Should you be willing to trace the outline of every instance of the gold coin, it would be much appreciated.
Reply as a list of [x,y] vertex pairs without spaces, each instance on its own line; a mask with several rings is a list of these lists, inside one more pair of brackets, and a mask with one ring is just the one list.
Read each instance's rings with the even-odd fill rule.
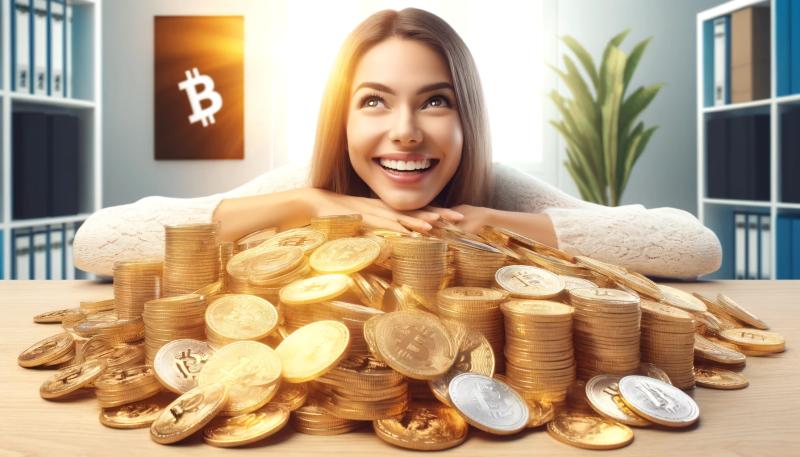
[[453,364],[457,353],[457,349],[447,329],[435,316],[424,312],[414,311],[397,311],[380,316],[375,329],[376,347],[381,359],[394,369],[402,374],[414,379],[429,380],[445,374]]
[[450,369],[444,375],[428,382],[430,389],[436,398],[445,404],[451,406],[448,390],[449,382],[457,375],[466,372],[478,373],[489,377],[493,376],[495,368],[495,355],[489,342],[485,336],[477,331],[465,328],[461,324],[444,322],[450,332],[454,335],[453,327],[459,328],[458,333],[463,332],[463,337],[455,336],[454,341],[459,342],[459,350],[455,361]]
[[308,386],[304,383],[290,383],[282,383],[275,396],[271,400],[269,404],[273,404],[278,405],[291,412],[296,410],[304,405],[308,397]]
[[220,381],[228,386],[228,401],[223,413],[227,415],[237,415],[257,410],[269,401],[277,391],[278,383],[281,373],[281,361],[273,349],[262,343],[251,341],[237,341],[221,348],[214,353],[201,372],[198,381],[198,386],[206,386]]
[[749,381],[741,374],[733,371],[711,366],[694,366],[694,372],[695,382],[700,386],[708,388],[726,390],[732,390],[745,388],[749,385]]
[[296,330],[281,342],[275,351],[281,361],[283,379],[291,383],[299,383],[318,378],[337,365],[344,356],[349,345],[350,335],[348,328],[340,322],[329,320],[323,320],[306,325]]
[[651,423],[637,415],[625,404],[620,395],[618,385],[621,376],[601,374],[593,377],[586,384],[586,396],[591,407],[600,415],[627,425],[643,427],[651,425]]
[[36,323],[61,323],[64,317],[81,311],[78,309],[71,308],[73,309],[64,309],[49,311],[35,315],[32,320]]
[[288,423],[290,412],[283,407],[270,403],[259,410],[251,413],[230,417],[218,417],[203,429],[203,438],[206,443],[219,447],[232,447],[244,445],[259,441],[279,431]]
[[212,348],[205,342],[192,339],[178,339],[166,344],[159,349],[153,361],[156,376],[163,386],[175,393],[181,394],[186,392],[197,386],[197,379],[205,364],[214,352]]
[[349,276],[341,274],[325,274],[295,281],[280,289],[280,301],[286,304],[293,305],[308,304],[331,300],[341,295],[351,288],[353,284],[352,280]]
[[706,304],[691,294],[673,287],[662,285],[658,285],[658,286],[664,297],[662,301],[669,305],[692,312],[700,313],[708,310]]
[[752,350],[760,352],[770,353],[783,352],[785,349],[785,341],[784,337],[774,332],[756,329],[738,328],[725,330],[720,333],[721,338],[734,343],[743,349]]
[[529,420],[527,424],[527,428],[535,428],[543,425],[551,421],[554,417],[555,410],[553,404],[549,402],[532,398],[524,398],[529,410]]
[[695,356],[702,359],[718,363],[729,365],[738,365],[746,362],[746,356],[740,352],[735,350],[718,344],[698,334],[693,335],[695,339],[694,350]]
[[214,383],[206,385],[201,385],[180,396],[166,407],[150,427],[150,435],[152,440],[161,444],[170,444],[181,440],[191,435],[211,421],[225,406],[227,399],[227,386],[223,383]]
[[262,243],[259,247],[295,246],[300,247],[306,255],[313,251],[323,244],[327,238],[325,234],[317,230],[305,227],[300,227],[283,231],[272,236]]
[[731,298],[726,295],[720,293],[717,297],[717,303],[722,311],[737,319],[758,329],[763,330],[768,330],[769,326],[763,321],[737,303]]
[[45,364],[52,361],[57,360],[74,350],[75,344],[74,338],[68,333],[60,333],[44,339],[36,343],[22,352],[18,357],[18,364],[22,367],[29,368]]
[[272,303],[258,296],[245,294],[227,294],[219,297],[209,304],[205,312],[206,327],[213,333],[232,340],[261,340],[270,334],[276,327],[278,323],[278,313]]
[[106,368],[106,362],[103,360],[91,360],[78,365],[74,365],[60,370],[55,373],[42,384],[40,388],[40,397],[47,399],[51,399],[63,397],[84,387],[88,386],[101,375]]
[[369,238],[340,238],[335,240],[327,241],[314,251],[309,258],[309,263],[314,270],[321,273],[336,273],[349,274],[362,270],[374,262],[380,254],[381,248],[379,244]]
[[642,417],[658,424],[670,427],[688,427],[699,419],[699,406],[690,396],[676,387],[656,379],[638,375],[629,375],[622,377],[618,384],[618,389],[625,404],[629,406],[633,412]]
[[626,425],[601,417],[580,412],[567,412],[560,413],[548,424],[547,428],[550,435],[557,440],[573,446],[588,449],[614,449],[626,446],[632,442],[634,437],[633,431]]
[[546,270],[539,268],[526,265],[510,265],[498,269],[495,274],[495,281],[504,289],[514,296],[522,298],[541,299],[554,297],[563,291],[565,287],[564,281],[557,275]]
[[390,418],[373,421],[373,426],[377,436],[388,443],[403,448],[428,451],[448,449],[459,445],[465,440],[468,432],[468,424],[460,414],[453,408],[432,402],[428,403],[414,403],[399,417]]
[[111,408],[102,408],[99,417],[100,423],[110,428],[123,429],[132,429],[149,427],[161,414],[165,407],[174,400],[174,396],[164,393],[150,398]]

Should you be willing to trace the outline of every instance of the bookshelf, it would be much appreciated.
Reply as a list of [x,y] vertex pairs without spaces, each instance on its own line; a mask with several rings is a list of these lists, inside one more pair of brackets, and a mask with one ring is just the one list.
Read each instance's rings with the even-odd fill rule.
[[[800,216],[800,203],[784,201],[782,196],[781,177],[783,167],[788,166],[788,158],[800,153],[781,144],[784,117],[784,113],[800,109],[800,93],[779,93],[779,65],[790,65],[780,60],[777,43],[778,15],[779,2],[792,1],[792,8],[800,8],[800,0],[734,0],[701,12],[696,16],[697,44],[697,159],[698,218],[717,234],[723,247],[723,263],[719,271],[709,277],[717,279],[730,279],[735,277],[735,241],[734,212],[747,212],[768,216],[771,237],[763,248],[769,263],[769,280],[778,278],[779,254],[788,252],[789,246],[782,246],[778,235],[779,221],[783,216]],[[769,42],[770,46],[769,65],[770,92],[768,98],[740,103],[731,103],[715,106],[707,106],[705,81],[707,83],[704,26],[707,21],[753,6],[769,8]],[[716,198],[709,196],[709,138],[708,120],[761,114],[769,117],[769,150],[763,160],[769,160],[769,198],[756,200]],[[791,19],[790,29],[800,30],[800,24]]]
[[[76,279],[93,277],[72,267],[71,246],[72,236],[84,220],[102,207],[102,111],[101,38],[102,0],[66,0],[73,10],[72,42],[67,51],[68,64],[72,69],[72,77],[65,82],[71,85],[72,94],[70,99],[12,91],[11,55],[11,20],[13,0],[0,0],[0,47],[2,67],[0,74],[0,101],[2,108],[0,115],[0,214],[0,279],[26,278],[31,279]],[[13,114],[22,111],[44,112],[50,114],[70,114],[78,117],[78,171],[78,213],[64,216],[17,220],[13,216],[13,153],[12,148]],[[19,272],[15,263],[18,252],[26,255],[21,248],[15,253],[15,239],[27,238],[32,242],[34,234],[45,234],[46,244],[35,249],[37,268]],[[66,238],[66,250],[60,248],[59,243]],[[24,248],[32,257],[34,252]]]

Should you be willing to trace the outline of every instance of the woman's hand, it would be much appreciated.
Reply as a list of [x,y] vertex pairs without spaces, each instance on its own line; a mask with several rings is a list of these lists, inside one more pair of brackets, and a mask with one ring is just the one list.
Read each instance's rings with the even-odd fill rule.
[[304,192],[303,199],[307,206],[311,218],[334,215],[353,214],[361,214],[365,224],[375,228],[387,229],[405,233],[412,230],[424,233],[431,229],[440,219],[445,219],[454,223],[459,221],[463,216],[453,210],[431,207],[427,207],[421,210],[405,211],[398,211],[391,208],[379,199],[344,195],[322,189],[306,188],[301,191]]
[[495,213],[494,209],[463,204],[452,208],[452,210],[463,215],[463,219],[455,224],[467,233],[477,234],[484,225],[493,225],[492,221]]

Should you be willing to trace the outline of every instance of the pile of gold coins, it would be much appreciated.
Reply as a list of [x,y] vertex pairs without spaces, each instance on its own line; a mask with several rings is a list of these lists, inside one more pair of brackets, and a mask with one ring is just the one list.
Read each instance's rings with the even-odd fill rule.
[[166,226],[164,260],[123,261],[115,265],[115,297],[34,316],[35,323],[60,324],[62,331],[25,349],[18,357],[19,366],[58,368],[39,388],[42,399],[64,399],[81,390],[93,390],[101,408],[100,423],[111,428],[148,428],[152,441],[170,445],[197,433],[212,446],[233,447],[264,440],[290,424],[297,432],[321,435],[343,434],[369,425],[386,444],[417,450],[441,450],[462,444],[472,428],[503,436],[542,427],[557,441],[588,449],[611,449],[628,445],[634,438],[633,428],[657,424],[665,428],[687,427],[699,420],[700,408],[686,392],[696,386],[737,390],[749,385],[742,373],[747,357],[769,355],[785,351],[785,340],[728,296],[706,297],[659,284],[633,271],[592,258],[572,255],[502,228],[485,226],[475,235],[441,223],[428,234],[394,232],[366,227],[358,214],[314,219],[309,226],[282,231],[263,229],[234,242],[219,242],[217,224]]

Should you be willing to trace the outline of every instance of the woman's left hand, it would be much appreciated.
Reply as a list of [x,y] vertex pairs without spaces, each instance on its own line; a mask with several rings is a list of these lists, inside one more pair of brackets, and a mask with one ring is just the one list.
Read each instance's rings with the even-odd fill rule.
[[484,225],[492,225],[491,221],[494,210],[490,208],[461,204],[450,209],[464,215],[463,219],[455,224],[466,232],[474,234],[478,233]]

